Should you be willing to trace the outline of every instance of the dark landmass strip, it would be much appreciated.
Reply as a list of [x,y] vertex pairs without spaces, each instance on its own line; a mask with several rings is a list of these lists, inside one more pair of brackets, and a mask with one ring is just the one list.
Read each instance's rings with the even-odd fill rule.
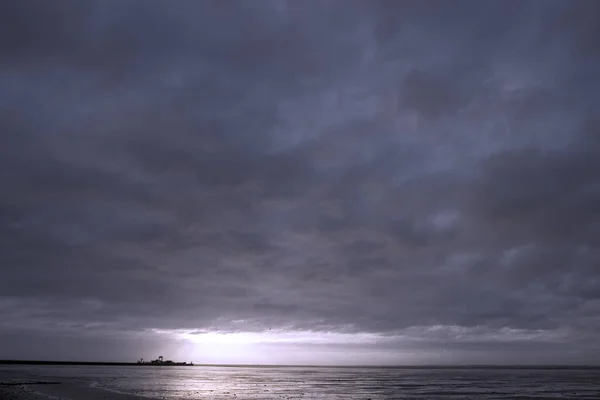
[[147,363],[141,364],[137,362],[97,362],[75,361],[54,361],[32,360],[0,360],[0,365],[52,365],[105,366],[136,366],[140,367],[155,366],[193,366],[216,367],[241,367],[264,368],[361,368],[406,369],[527,369],[550,370],[600,370],[600,365],[422,365],[414,366],[408,365],[404,366],[400,365],[396,366],[336,366],[332,365],[328,366],[294,365],[264,365],[242,364],[189,364],[173,363],[153,364]]
[[73,361],[53,361],[31,360],[0,360],[0,365],[67,365],[90,366],[138,366],[142,367],[151,366],[159,366],[163,367],[176,366],[193,366],[193,364],[173,363],[154,364],[148,363],[141,364],[136,362],[95,362]]

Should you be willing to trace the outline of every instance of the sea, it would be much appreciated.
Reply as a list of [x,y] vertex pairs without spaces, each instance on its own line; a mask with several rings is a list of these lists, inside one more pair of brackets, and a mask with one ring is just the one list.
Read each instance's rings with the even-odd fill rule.
[[23,379],[40,380],[67,380],[113,392],[133,394],[168,400],[194,399],[231,400],[285,399],[322,400],[359,400],[400,399],[404,400],[441,399],[485,400],[492,399],[600,399],[600,369],[557,368],[553,369],[495,368],[373,368],[299,367],[220,367],[196,366],[192,367],[80,366],[0,366],[0,382],[19,376]]

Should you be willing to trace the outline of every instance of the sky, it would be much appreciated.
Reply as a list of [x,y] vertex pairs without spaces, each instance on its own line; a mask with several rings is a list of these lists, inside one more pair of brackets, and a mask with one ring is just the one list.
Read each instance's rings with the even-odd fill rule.
[[158,357],[201,363],[386,365],[429,364],[600,364],[600,117],[600,1],[400,1],[310,0],[294,1],[20,0],[0,4],[0,359],[132,361]]

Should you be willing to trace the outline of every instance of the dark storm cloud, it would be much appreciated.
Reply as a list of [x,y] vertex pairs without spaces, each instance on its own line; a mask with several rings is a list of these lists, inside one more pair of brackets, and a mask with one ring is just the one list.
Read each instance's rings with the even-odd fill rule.
[[228,331],[297,330],[376,333],[400,338],[386,347],[451,348],[458,360],[460,351],[520,349],[520,343],[536,343],[547,349],[558,343],[595,357],[591,332],[598,328],[600,205],[600,146],[596,110],[598,99],[595,5],[588,2],[524,2],[508,5],[498,2],[257,2],[59,2],[26,1],[0,5],[0,185],[1,314],[9,316],[0,325],[12,343],[20,332],[54,332],[58,339],[77,332],[93,338],[125,331],[137,336],[149,329],[215,329]]

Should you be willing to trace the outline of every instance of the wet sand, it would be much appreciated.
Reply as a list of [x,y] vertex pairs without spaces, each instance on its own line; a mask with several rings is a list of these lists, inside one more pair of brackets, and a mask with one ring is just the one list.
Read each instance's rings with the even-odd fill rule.
[[95,388],[79,386],[75,384],[67,382],[58,382],[60,383],[46,384],[0,385],[0,399],[5,400],[131,400],[150,399],[147,397],[117,393]]
[[48,398],[47,396],[30,392],[23,386],[0,386],[0,399],[5,400],[47,400]]

